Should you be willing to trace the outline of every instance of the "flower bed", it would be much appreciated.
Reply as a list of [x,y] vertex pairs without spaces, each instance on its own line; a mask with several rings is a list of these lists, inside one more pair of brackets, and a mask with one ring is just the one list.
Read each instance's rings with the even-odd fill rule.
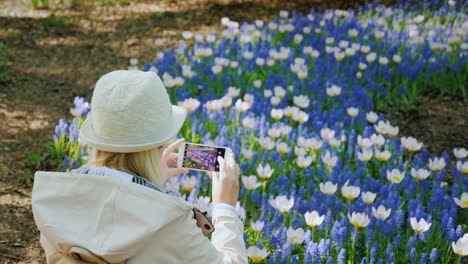
[[[432,157],[422,143],[411,137],[398,138],[398,128],[376,112],[398,102],[410,105],[430,89],[439,89],[440,94],[459,94],[466,99],[465,86],[467,72],[467,36],[468,24],[462,3],[432,1],[418,6],[403,4],[393,7],[371,5],[361,8],[359,12],[340,10],[312,11],[305,15],[281,11],[278,18],[268,23],[259,20],[241,25],[224,17],[222,22],[227,28],[220,34],[203,35],[184,32],[182,37],[196,43],[189,49],[183,39],[178,47],[158,53],[156,61],[144,66],[143,70],[156,72],[163,80],[173,100],[188,110],[189,114],[180,135],[191,142],[227,146],[232,148],[242,168],[242,186],[237,209],[246,220],[245,239],[251,262],[265,263],[455,263],[468,253],[468,172],[467,149],[459,148],[453,150],[456,161],[451,162],[447,151],[440,157]],[[87,147],[77,142],[78,129],[90,111],[90,105],[81,98],[76,97],[71,113],[75,116],[70,123],[63,118],[56,129],[54,139],[57,158],[63,159],[63,169],[76,168],[85,161]],[[183,194],[200,208],[210,211],[210,179],[204,173],[192,172],[172,179],[166,187]],[[136,60],[131,60],[132,68],[138,68]]]

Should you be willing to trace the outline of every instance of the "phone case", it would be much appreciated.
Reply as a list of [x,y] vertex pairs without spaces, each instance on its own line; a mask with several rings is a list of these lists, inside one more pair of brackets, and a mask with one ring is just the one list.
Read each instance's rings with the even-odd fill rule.
[[202,212],[197,208],[193,207],[195,208],[192,209],[194,213],[194,217],[192,218],[196,219],[197,226],[201,229],[203,234],[206,235],[211,233],[215,231],[214,227],[209,218],[207,218],[207,212]]
[[224,158],[226,158],[226,155],[231,152],[232,152],[232,149],[228,147],[219,146],[202,144],[192,143],[184,142],[181,148],[179,148],[178,158],[177,163],[178,161],[177,167],[182,168],[186,168],[190,170],[200,171],[207,172],[212,172],[214,171],[191,168],[184,167],[182,164],[182,162],[184,155],[183,155],[186,145],[187,144],[198,145],[202,145],[214,147],[221,147],[226,149],[226,152]]

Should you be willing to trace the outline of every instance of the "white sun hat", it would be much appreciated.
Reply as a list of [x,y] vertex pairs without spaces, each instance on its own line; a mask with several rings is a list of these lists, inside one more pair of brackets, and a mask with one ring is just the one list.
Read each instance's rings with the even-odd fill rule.
[[176,137],[184,122],[187,112],[184,108],[172,105],[164,84],[156,73],[131,70],[118,70],[106,74],[97,81],[91,101],[91,113],[80,127],[79,138],[96,149],[112,152],[136,152],[148,150],[167,143]]

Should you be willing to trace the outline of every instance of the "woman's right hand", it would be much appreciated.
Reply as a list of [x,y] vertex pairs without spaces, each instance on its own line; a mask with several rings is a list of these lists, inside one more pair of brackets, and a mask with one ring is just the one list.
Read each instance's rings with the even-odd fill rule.
[[234,154],[231,152],[227,155],[226,160],[219,156],[218,155],[218,160],[220,167],[220,172],[212,172],[212,191],[213,205],[224,203],[229,204],[235,207],[238,199],[239,191],[240,185],[239,187],[240,170],[239,165],[235,163]]

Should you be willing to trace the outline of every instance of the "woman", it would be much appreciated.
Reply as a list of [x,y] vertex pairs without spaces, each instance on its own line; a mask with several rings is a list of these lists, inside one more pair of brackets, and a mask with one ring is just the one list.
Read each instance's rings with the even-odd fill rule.
[[[177,154],[172,152],[183,142],[183,139],[170,143],[177,135],[186,117],[186,110],[171,104],[166,90],[160,78],[153,72],[129,71],[120,70],[106,74],[97,81],[91,103],[92,113],[80,127],[79,138],[92,147],[88,163],[76,170],[68,172],[36,172],[32,196],[32,208],[34,217],[41,234],[41,241],[48,263],[187,263],[248,263],[246,250],[243,238],[243,222],[234,207],[238,199],[240,170],[232,155],[225,159],[218,157],[221,172],[212,174],[212,196],[213,200],[212,225],[207,218],[174,192],[167,191],[163,187],[167,179],[178,174],[187,173],[186,169],[168,167],[176,165]],[[204,234],[212,232],[211,242]]]

